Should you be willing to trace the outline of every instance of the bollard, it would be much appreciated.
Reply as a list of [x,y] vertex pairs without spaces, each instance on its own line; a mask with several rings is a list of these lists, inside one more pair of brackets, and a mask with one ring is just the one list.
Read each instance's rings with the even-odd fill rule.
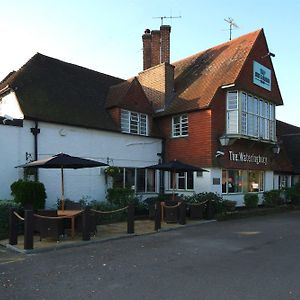
[[129,203],[128,205],[128,209],[127,226],[127,233],[129,234],[133,234],[134,232],[134,220],[135,208],[133,204],[134,203]]
[[91,219],[90,209],[88,207],[83,211],[82,216],[82,240],[85,241],[89,241],[90,239],[90,217]]
[[33,243],[34,225],[34,221],[33,210],[25,210],[24,219],[24,248],[25,250],[29,250],[33,249]]
[[156,201],[155,204],[155,210],[154,221],[155,223],[154,230],[157,231],[160,229],[161,229],[161,205],[160,201]]
[[181,225],[185,225],[186,223],[186,204],[185,202],[181,202],[181,204],[179,206],[179,224]]
[[18,227],[17,229],[18,221],[17,216],[14,214],[15,210],[11,208],[9,212],[9,244],[12,245],[16,245],[18,242]]
[[213,219],[213,208],[212,201],[210,198],[207,203],[206,212],[206,219],[210,220]]

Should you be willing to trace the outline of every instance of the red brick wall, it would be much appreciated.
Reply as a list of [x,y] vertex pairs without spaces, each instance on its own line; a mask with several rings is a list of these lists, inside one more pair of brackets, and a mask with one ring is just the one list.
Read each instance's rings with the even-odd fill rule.
[[172,125],[172,117],[166,117],[159,120],[159,124],[161,129],[163,133],[166,138],[166,154],[165,158],[167,162],[168,161],[173,159],[177,159],[184,162],[202,167],[207,167],[211,165],[211,110],[204,110],[188,113],[189,129],[189,133],[188,137],[173,138],[171,137],[172,133],[171,131]]
[[120,126],[120,119],[121,109],[119,107],[115,107],[113,108],[112,108],[108,110],[112,118],[117,125]]

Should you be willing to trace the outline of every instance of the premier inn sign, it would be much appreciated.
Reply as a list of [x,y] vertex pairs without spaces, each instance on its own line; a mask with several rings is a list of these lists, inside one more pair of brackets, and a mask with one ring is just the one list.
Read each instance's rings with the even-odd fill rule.
[[265,156],[263,156],[255,154],[249,154],[245,152],[240,152],[236,153],[232,151],[229,151],[229,160],[232,161],[246,163],[254,163],[258,165],[260,164],[267,165],[268,161],[268,158]]

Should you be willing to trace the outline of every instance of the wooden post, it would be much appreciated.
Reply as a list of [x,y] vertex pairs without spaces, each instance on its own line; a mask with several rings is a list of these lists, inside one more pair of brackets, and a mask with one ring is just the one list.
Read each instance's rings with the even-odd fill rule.
[[179,206],[179,224],[181,225],[185,225],[186,223],[186,204],[185,202],[181,202]]
[[161,205],[160,201],[156,201],[155,206],[155,210],[154,221],[155,223],[154,230],[157,231],[160,229],[161,229]]
[[128,209],[127,226],[127,233],[129,234],[133,234],[134,232],[134,222],[135,208],[133,204],[131,203],[129,203],[128,205]]
[[25,210],[24,219],[24,248],[25,250],[29,250],[33,249],[33,243],[34,225],[34,221],[33,210]]
[[18,242],[18,228],[17,230],[18,221],[17,217],[14,213],[15,211],[12,207],[9,211],[9,244],[12,245],[16,245]]
[[85,209],[82,214],[82,240],[85,241],[89,241],[90,239],[90,228],[89,223],[90,225],[90,220],[91,216],[89,208],[85,208]]
[[206,219],[211,220],[213,217],[213,208],[212,201],[210,198],[207,203],[206,212]]

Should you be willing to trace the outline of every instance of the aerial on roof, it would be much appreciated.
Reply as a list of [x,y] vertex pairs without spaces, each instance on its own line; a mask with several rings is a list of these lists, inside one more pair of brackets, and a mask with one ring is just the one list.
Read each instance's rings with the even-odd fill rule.
[[110,86],[123,82],[124,80],[94,71],[89,69],[65,62],[37,53],[18,71],[10,73],[0,84],[0,90],[7,86],[14,90],[18,98],[19,103],[25,119],[30,119],[93,128],[97,129],[118,130],[118,128],[105,108],[105,102]]

